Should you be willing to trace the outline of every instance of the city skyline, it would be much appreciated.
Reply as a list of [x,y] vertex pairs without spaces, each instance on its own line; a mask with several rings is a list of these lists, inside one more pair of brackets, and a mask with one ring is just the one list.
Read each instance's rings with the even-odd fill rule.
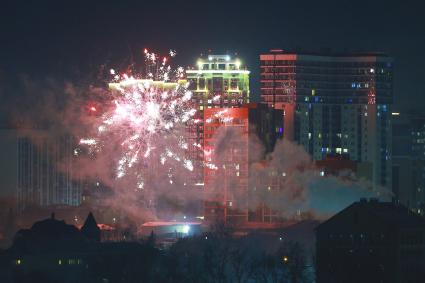
[[0,282],[7,282],[239,282],[325,283],[332,282],[420,282],[425,275],[425,78],[425,29],[424,4],[415,0],[410,2],[353,0],[301,1],[278,0],[262,1],[219,0],[211,2],[187,1],[45,1],[31,3],[5,2],[0,10],[0,152]]
[[[274,109],[272,105],[267,106],[267,99],[263,96],[264,103],[250,103],[248,76],[250,72],[243,63],[244,58],[211,54],[205,57],[198,58],[186,71],[186,75],[179,72],[177,78],[180,83],[165,82],[169,77],[163,72],[159,81],[149,79],[134,79],[125,73],[113,69],[109,70],[113,83],[109,83],[109,90],[102,94],[110,93],[118,100],[102,103],[102,99],[86,100],[82,97],[65,105],[64,114],[56,112],[54,105],[52,112],[48,111],[44,121],[42,119],[33,121],[37,126],[38,122],[47,122],[45,131],[54,136],[58,134],[57,127],[68,133],[81,142],[74,141],[74,149],[70,148],[64,155],[72,155],[71,160],[75,159],[74,169],[69,170],[76,170],[76,176],[84,175],[84,188],[74,187],[79,192],[73,192],[72,178],[64,184],[80,201],[71,203],[66,201],[63,203],[78,206],[82,204],[81,197],[86,192],[95,191],[105,185],[113,191],[116,197],[125,196],[124,202],[117,202],[122,208],[126,209],[125,201],[136,204],[139,194],[143,195],[143,191],[148,192],[149,198],[138,204],[142,215],[147,215],[161,213],[155,209],[161,207],[158,197],[169,196],[171,187],[177,187],[176,193],[181,192],[180,199],[186,202],[204,200],[206,207],[215,198],[207,192],[212,188],[223,184],[217,183],[222,178],[218,178],[213,182],[208,182],[205,174],[209,174],[216,170],[218,175],[223,174],[225,180],[230,176],[229,185],[219,188],[218,193],[222,194],[221,190],[228,191],[229,200],[224,202],[224,211],[231,210],[234,203],[239,203],[232,195],[239,195],[240,200],[248,203],[248,198],[252,199],[245,210],[245,221],[249,223],[253,219],[264,219],[263,213],[248,217],[248,211],[254,211],[256,206],[275,211],[273,217],[278,222],[282,220],[286,212],[291,217],[312,211],[318,216],[325,211],[334,211],[346,204],[361,197],[376,194],[388,199],[388,195],[391,190],[391,181],[386,179],[386,173],[379,179],[379,165],[371,158],[364,160],[355,156],[351,159],[358,163],[355,170],[358,174],[356,179],[352,186],[343,183],[343,179],[334,174],[337,179],[333,180],[331,176],[323,175],[309,159],[318,160],[327,159],[327,155],[338,154],[348,155],[347,147],[341,148],[345,143],[340,141],[338,146],[334,144],[325,152],[319,148],[314,150],[315,155],[310,156],[309,147],[301,140],[289,136],[285,136],[286,143],[277,142],[290,128],[295,129],[294,125],[288,128],[286,119],[291,115],[279,106]],[[188,92],[181,92],[189,95],[187,99],[190,99],[190,108],[186,108],[181,104],[183,111],[187,111],[188,123],[186,127],[189,135],[183,134],[182,138],[187,139],[185,148],[189,151],[185,154],[179,152],[183,147],[173,154],[173,146],[166,141],[167,137],[163,141],[157,139],[161,137],[153,134],[154,140],[146,140],[142,137],[147,134],[149,136],[157,130],[162,131],[169,127],[166,119],[173,113],[167,111],[163,113],[155,103],[169,103],[163,99],[164,96],[152,99],[147,97],[143,98],[144,103],[140,104],[139,100],[132,96],[139,92],[141,96],[150,84],[155,88],[154,92],[167,90],[173,92],[173,88],[178,85],[182,87],[187,81]],[[345,77],[335,83],[347,85],[345,90],[362,93],[369,88],[365,84],[375,85],[375,81],[369,80],[370,69],[381,66],[370,65],[370,59],[366,57],[366,62],[362,56],[359,62],[355,56],[352,63],[352,57],[347,57],[348,63],[351,69],[351,64],[360,64],[359,67],[355,67],[355,74],[348,74],[351,82],[347,83]],[[28,163],[18,166],[17,176],[23,176],[30,182],[36,182],[26,189],[30,194],[26,196],[31,197],[31,192],[41,192],[45,189],[50,190],[54,189],[44,186],[37,179],[42,180],[43,176],[35,178],[32,172],[37,172],[39,166],[44,166],[37,163],[39,159],[28,159],[18,151],[19,160],[27,160]],[[144,53],[147,59],[146,64],[147,71],[145,75],[156,77],[157,73],[151,73],[150,69],[162,72],[157,65],[164,66],[172,58],[162,57],[144,49]],[[316,81],[311,81],[309,87],[313,87],[313,92],[309,89],[308,96],[320,100],[318,105],[327,105],[329,99],[333,101],[338,98],[329,96],[318,86]],[[164,171],[165,156],[160,152],[179,162],[183,157],[185,161],[183,165],[189,171],[182,171],[176,168],[174,173]],[[324,186],[332,187],[338,190],[335,195],[329,195],[330,209],[326,208],[317,200],[324,191]],[[101,135],[105,131],[111,134],[109,138],[118,133],[117,137],[123,134],[123,140],[114,138],[106,140],[111,144],[104,148],[103,141],[97,139],[96,135],[91,137],[89,133],[93,134],[93,129]],[[141,167],[137,166],[141,171],[131,169],[133,163],[139,164],[139,150],[143,150],[144,159],[151,155],[151,150],[157,147],[154,145],[160,145],[159,149],[155,149],[157,160],[147,158]],[[293,165],[285,165],[286,155],[278,156],[278,151],[285,151],[298,150],[300,155],[293,161]],[[349,139],[353,133],[343,129],[341,120],[340,128],[332,130],[332,140],[339,138]],[[367,92],[367,97],[359,97],[359,101],[355,100],[353,105],[362,105],[361,99],[369,103],[372,112],[368,111],[370,118],[379,117],[379,113],[374,110],[374,100],[370,103],[370,96]],[[241,134],[246,135],[245,140],[238,141],[238,133],[232,133],[233,129],[237,130],[239,125],[246,125],[249,131]],[[353,89],[351,80],[356,76],[360,76],[356,72],[365,73],[368,79],[366,84],[361,78],[357,79],[356,87]],[[196,215],[209,220],[214,219],[204,216],[212,213],[198,208],[198,212],[192,211],[192,218]],[[352,119],[351,113],[344,123],[344,127],[359,127],[354,125],[358,119]],[[116,153],[116,146],[120,147],[130,142],[129,151],[124,150],[122,156]],[[368,139],[375,148],[373,128],[371,134],[362,138],[367,146]],[[128,122],[133,123],[139,119],[148,123],[142,127],[136,125],[126,126]],[[89,155],[101,153],[97,158],[93,156],[92,161],[84,160],[84,153],[88,151]],[[200,192],[192,191],[180,192],[181,189],[194,187],[194,186],[206,192]],[[292,200],[294,205],[290,205],[290,209],[278,208],[281,203],[290,203]],[[28,132],[23,131],[33,143],[37,144],[37,139]],[[55,161],[60,172],[65,168],[62,160]],[[147,142],[148,147],[146,152],[141,148],[134,150],[134,146],[138,146],[143,144]],[[297,128],[298,136],[304,136],[305,126]],[[135,193],[121,194],[121,189],[130,190],[135,187]],[[305,180],[301,181],[291,180],[298,175],[305,175]],[[53,201],[41,205],[59,205],[63,202]],[[379,91],[377,101],[377,108],[379,111],[381,100],[381,95]],[[375,184],[374,190],[369,192],[368,181]],[[262,61],[262,74],[269,64]],[[319,68],[319,73],[329,70],[327,66]],[[303,101],[305,93],[298,91],[299,98]],[[39,111],[45,112],[47,108],[41,103]],[[234,143],[244,145],[239,148],[230,145]],[[75,114],[68,111],[76,108],[80,108]],[[259,183],[254,176],[260,176],[263,180]],[[217,208],[211,208],[211,211],[222,209],[220,203]],[[323,134],[323,139],[329,139],[331,135]],[[133,134],[141,141],[133,142]],[[26,205],[19,200],[17,204],[21,207]],[[176,118],[185,116],[185,112],[181,112]],[[100,199],[100,203],[110,201],[108,197],[104,200]],[[296,149],[297,144],[301,145],[305,149]],[[297,169],[299,165],[311,169]],[[151,58],[162,58],[159,63]],[[153,106],[149,109],[144,108],[144,104]],[[18,168],[28,168],[34,168],[26,171]],[[313,192],[316,185],[319,189],[316,193]],[[294,100],[293,95],[289,93],[290,100]],[[132,176],[133,172],[137,174],[136,180]],[[115,102],[117,106],[116,111],[112,106]],[[137,112],[138,107],[142,107],[142,112]],[[114,165],[112,159],[117,162],[118,168]],[[175,101],[178,105],[185,100]],[[131,118],[133,115],[141,115],[137,118]],[[51,175],[55,177],[56,171],[52,171]],[[95,123],[100,117],[101,124]],[[134,70],[134,75],[138,78],[140,77]],[[82,165],[83,171],[76,169]],[[239,181],[243,185],[235,187]],[[11,194],[15,194],[12,184]],[[386,116],[381,115],[387,124]],[[218,153],[225,149],[226,154]],[[37,203],[36,199],[27,201]],[[82,91],[73,95],[82,95]],[[314,176],[308,176],[310,170]],[[269,196],[277,194],[275,199]],[[316,157],[319,149],[320,158]],[[338,120],[334,113],[334,121]],[[130,201],[126,195],[132,196]],[[158,117],[155,111],[160,111]],[[203,115],[208,110],[208,116]],[[62,117],[64,121],[55,118]],[[355,150],[350,147],[350,153]],[[358,84],[362,84],[361,88],[357,87]],[[77,119],[68,121],[72,117]],[[312,127],[309,131],[316,131]],[[3,160],[5,163],[7,168],[7,160]],[[113,131],[107,130],[110,126]],[[177,180],[172,176],[176,174]],[[22,190],[17,185],[18,191]],[[175,71],[167,71],[171,74]],[[391,101],[383,101],[388,104]],[[362,111],[360,117],[364,117]],[[89,148],[84,149],[85,144]],[[50,162],[47,158],[44,162]],[[228,161],[235,159],[233,163]],[[338,203],[338,197],[342,202]],[[128,111],[129,117],[124,110]],[[142,130],[139,135],[138,129]],[[221,145],[217,148],[216,143]],[[294,86],[300,84],[298,81]],[[243,153],[238,155],[237,151]],[[69,174],[67,170],[63,173]],[[120,107],[121,103],[125,108]],[[149,145],[152,141],[155,144]],[[240,192],[236,187],[241,188]],[[166,217],[173,217],[172,214]],[[260,59],[264,55],[259,55]],[[241,116],[241,112],[246,113]],[[122,117],[123,122],[119,122]],[[318,128],[323,129],[323,125]],[[241,190],[246,192],[241,194]],[[150,220],[148,215],[146,220]],[[221,170],[222,165],[225,169]],[[150,66],[151,62],[155,64]],[[319,140],[321,134],[319,131]],[[164,183],[165,179],[169,181]],[[37,185],[41,184],[42,188]],[[173,50],[170,54],[174,54]],[[367,115],[364,114],[366,120]],[[361,161],[369,161],[365,163]],[[171,166],[168,170],[172,170]]]

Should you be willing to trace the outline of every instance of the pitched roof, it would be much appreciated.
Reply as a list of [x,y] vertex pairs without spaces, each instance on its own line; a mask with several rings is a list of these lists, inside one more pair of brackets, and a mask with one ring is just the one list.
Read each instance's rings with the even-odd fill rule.
[[93,212],[90,212],[87,217],[83,226],[82,225],[82,229],[85,229],[89,227],[97,227],[97,223],[92,213]]
[[361,210],[367,212],[368,215],[374,216],[381,221],[387,223],[385,224],[394,225],[401,228],[413,227],[411,228],[421,227],[425,228],[425,219],[422,217],[412,212],[406,207],[400,204],[392,202],[380,202],[374,199],[368,200],[362,200],[358,202],[355,202],[338,213],[319,225],[316,230],[329,225],[336,219],[341,217],[345,217],[344,215],[351,210]]

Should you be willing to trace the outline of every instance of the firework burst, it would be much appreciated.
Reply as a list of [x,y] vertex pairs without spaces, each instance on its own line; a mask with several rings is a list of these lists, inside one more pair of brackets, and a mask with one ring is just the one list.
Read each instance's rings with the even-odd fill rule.
[[[146,75],[138,77],[125,74],[119,75],[114,69],[109,70],[114,80],[109,85],[111,96],[109,109],[102,113],[99,122],[95,125],[96,133],[93,137],[87,137],[80,140],[80,144],[86,146],[93,152],[99,154],[110,154],[114,156],[115,178],[122,178],[128,174],[137,178],[137,188],[144,189],[147,167],[154,164],[159,164],[168,177],[170,183],[173,183],[173,169],[171,164],[179,164],[191,172],[193,168],[192,161],[184,157],[188,146],[185,140],[185,126],[197,111],[191,105],[192,93],[187,90],[187,82],[181,79],[184,72],[183,68],[172,69],[168,64],[169,58],[148,52],[145,48],[144,52],[146,63]],[[169,51],[170,58],[175,56],[175,51]],[[105,147],[109,150],[115,152],[105,152]]]

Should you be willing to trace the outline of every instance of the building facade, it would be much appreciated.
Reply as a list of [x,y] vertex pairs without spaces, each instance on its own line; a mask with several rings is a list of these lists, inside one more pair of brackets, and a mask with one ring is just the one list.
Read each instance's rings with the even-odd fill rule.
[[392,181],[392,187],[395,199],[415,212],[423,215],[425,207],[425,118],[422,114],[392,112],[392,123],[393,149],[392,172],[393,176]]
[[249,102],[249,97],[250,93],[249,86],[249,77],[250,71],[245,69],[240,60],[236,57],[235,59],[228,55],[210,55],[206,58],[199,58],[197,64],[197,68],[185,70],[189,84],[189,89],[192,90],[194,102],[199,105],[199,109],[201,114],[203,109],[216,107],[225,108],[239,107],[241,105]]
[[393,202],[379,202],[375,199],[368,200],[364,199],[354,203],[318,226],[316,230],[316,279],[318,283],[327,282],[422,282],[425,275],[425,220],[421,217],[412,213],[405,207]]
[[[222,220],[226,223],[241,225],[251,222],[275,222],[279,220],[277,213],[264,205],[265,198],[264,194],[272,194],[280,189],[278,180],[266,176],[259,178],[255,175],[257,171],[255,166],[260,166],[265,154],[272,151],[277,140],[282,137],[283,128],[282,121],[283,112],[266,106],[268,105],[251,103],[238,108],[208,108],[204,110],[204,182],[205,193],[204,214],[207,221]],[[260,143],[263,148],[259,148]]]
[[189,85],[189,90],[193,92],[192,100],[193,104],[198,110],[188,127],[189,137],[189,157],[193,160],[195,171],[195,178],[194,183],[202,187],[203,185],[203,171],[204,155],[202,150],[200,150],[204,143],[204,112],[206,109],[219,108],[237,108],[244,104],[249,102],[250,97],[249,80],[250,71],[245,68],[240,59],[231,57],[230,55],[208,55],[207,57],[199,58],[195,67],[186,70],[186,74]]
[[74,172],[73,163],[75,157],[73,153],[76,145],[75,140],[70,136],[54,137],[50,137],[46,131],[38,130],[31,130],[29,135],[17,138],[16,150],[17,156],[17,197],[18,211],[22,211],[29,207],[34,206],[68,205],[75,206],[81,205],[81,201],[83,186],[81,180],[76,172]]
[[248,183],[249,176],[248,175],[248,132],[249,128],[248,115],[248,109],[244,108],[207,108],[204,112],[204,156],[205,160],[204,173],[205,196],[204,209],[204,215],[207,221],[221,221],[240,224],[248,221],[248,205],[247,201]]
[[300,144],[316,160],[321,160],[330,154],[341,154],[348,155],[351,160],[370,165],[373,184],[391,188],[391,107],[393,100],[393,59],[383,54],[322,54],[287,52],[280,50],[272,50],[268,53],[260,55],[261,75],[261,95],[262,101],[273,107],[284,111],[284,137]]

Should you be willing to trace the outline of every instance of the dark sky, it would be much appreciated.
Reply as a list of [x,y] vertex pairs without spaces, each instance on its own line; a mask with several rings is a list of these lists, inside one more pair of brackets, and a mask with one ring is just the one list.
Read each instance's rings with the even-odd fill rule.
[[278,46],[284,49],[300,48],[315,51],[329,47],[336,51],[384,51],[395,57],[395,93],[396,105],[406,108],[411,107],[420,108],[425,101],[425,19],[422,1],[293,1],[157,1],[16,1],[0,6],[0,89],[3,97],[18,95],[11,86],[16,79],[24,75],[34,80],[41,80],[50,77],[60,80],[69,80],[75,83],[87,80],[99,70],[101,66],[123,68],[133,59],[137,61],[141,58],[141,51],[144,47],[164,52],[171,48],[176,49],[179,54],[177,61],[183,65],[195,64],[197,55],[210,49],[216,53],[237,52],[252,71],[252,94],[258,95],[258,54]]

